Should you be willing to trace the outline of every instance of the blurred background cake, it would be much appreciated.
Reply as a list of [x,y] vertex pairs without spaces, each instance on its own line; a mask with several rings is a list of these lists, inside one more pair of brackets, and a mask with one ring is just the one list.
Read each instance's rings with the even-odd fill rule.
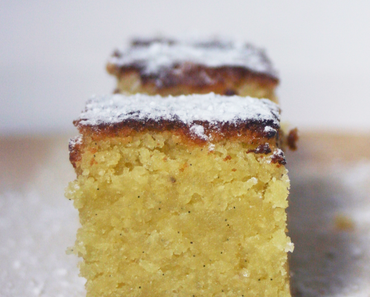
[[117,77],[117,88],[114,92],[128,94],[140,93],[169,95],[194,94],[203,94],[212,92],[224,95],[231,95],[250,96],[260,98],[267,98],[277,102],[275,89],[279,82],[277,73],[263,50],[248,44],[220,39],[204,39],[191,38],[179,40],[173,39],[159,38],[155,39],[134,39],[128,47],[114,51],[108,62],[107,68],[108,72]]

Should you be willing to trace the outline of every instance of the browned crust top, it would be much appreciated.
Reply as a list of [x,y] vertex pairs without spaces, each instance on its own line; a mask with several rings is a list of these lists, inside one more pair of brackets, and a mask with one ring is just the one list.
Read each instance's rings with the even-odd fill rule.
[[[195,136],[191,131],[188,125],[178,121],[172,121],[160,120],[162,121],[149,120],[143,122],[132,120],[128,120],[114,124],[102,124],[94,126],[79,125],[78,121],[74,122],[82,135],[87,136],[96,141],[117,137],[127,137],[132,136],[138,133],[153,132],[163,132],[167,131],[180,136],[183,142],[192,145],[199,145],[203,146],[209,143],[207,140]],[[281,138],[282,133],[280,129],[264,131],[266,124],[259,122],[232,124],[228,123],[224,123],[216,128],[208,122],[197,121],[193,124],[198,124],[203,126],[206,134],[213,143],[221,142],[227,139],[227,141],[240,141],[255,146],[255,150],[249,151],[259,154],[268,154],[272,152],[272,148],[280,148],[283,142]],[[79,142],[71,141],[69,149],[70,153],[70,160],[74,167],[76,167],[76,163],[80,161],[81,157],[81,148],[83,145]],[[284,154],[278,155],[272,157],[272,162],[282,165],[286,164]]]
[[[192,136],[189,125],[186,124],[180,121],[160,120],[148,119],[141,121],[129,119],[116,123],[104,123],[92,126],[79,124],[80,120],[74,121],[74,124],[79,130],[83,134],[87,131],[95,132],[97,135],[110,136],[117,135],[126,136],[132,133],[136,133],[146,131],[182,131],[183,134],[195,139],[194,135]],[[204,129],[206,134],[212,135],[213,139],[217,141],[221,139],[237,136],[250,135],[252,132],[255,137],[262,138],[271,139],[277,136],[278,134],[276,129],[280,129],[271,121],[241,121],[236,124],[227,122],[224,123],[212,124],[206,121],[194,121],[193,124],[201,125]],[[269,126],[275,128],[270,130],[265,131],[265,126]]]

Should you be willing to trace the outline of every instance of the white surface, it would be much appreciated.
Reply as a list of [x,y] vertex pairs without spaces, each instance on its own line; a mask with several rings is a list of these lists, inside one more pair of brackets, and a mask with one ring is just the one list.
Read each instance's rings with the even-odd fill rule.
[[[67,247],[74,245],[76,231],[79,226],[77,212],[73,207],[72,202],[67,200],[64,196],[64,189],[69,181],[73,180],[75,176],[72,167],[69,163],[66,143],[67,139],[61,141],[53,142],[53,146],[46,153],[43,158],[36,161],[37,165],[32,175],[27,178],[27,182],[21,185],[16,176],[6,176],[0,192],[0,297],[83,297],[85,279],[78,277],[79,272],[77,267],[78,259],[74,256],[66,255]],[[46,142],[41,142],[40,149],[45,150],[42,146]],[[27,171],[27,167],[19,170]],[[15,168],[8,168],[10,172]],[[23,143],[27,146],[27,142]]]
[[300,127],[326,127],[339,129],[348,128],[370,130],[368,75],[370,67],[370,38],[368,38],[370,25],[370,2],[366,0],[346,1],[327,0],[297,1],[291,0],[231,1],[193,0],[183,1],[159,0],[155,1],[81,0],[50,1],[2,0],[0,4],[0,134],[63,131],[73,129],[71,122],[82,109],[87,98],[94,94],[106,94],[114,90],[115,80],[105,72],[105,64],[112,51],[130,37],[139,35],[168,34],[175,36],[196,32],[207,34],[235,37],[265,48],[281,78],[280,96],[283,109],[283,118]]
[[128,96],[118,94],[100,97],[95,97],[89,100],[86,106],[86,110],[82,112],[78,120],[80,125],[93,126],[101,124],[110,124],[119,123],[126,120],[144,121],[150,119],[157,121],[163,120],[174,121],[179,121],[187,125],[191,125],[196,121],[208,122],[217,129],[219,125],[228,122],[231,124],[236,124],[240,121],[255,122],[263,121],[264,125],[270,124],[277,128],[280,126],[280,120],[279,107],[274,103],[269,100],[263,99],[262,100],[249,97],[227,96],[212,94],[183,96],[171,97],[151,96],[139,94]]
[[[370,161],[365,159],[357,163],[345,164],[338,160],[335,165],[324,168],[319,163],[309,164],[304,162],[305,156],[301,155],[303,160],[290,163],[290,176],[292,180],[290,199],[290,205],[288,209],[289,233],[296,248],[290,258],[291,281],[294,297],[370,297],[370,201],[369,196],[370,186]],[[336,226],[335,220],[338,216],[347,218],[354,226],[352,230],[342,230]]]

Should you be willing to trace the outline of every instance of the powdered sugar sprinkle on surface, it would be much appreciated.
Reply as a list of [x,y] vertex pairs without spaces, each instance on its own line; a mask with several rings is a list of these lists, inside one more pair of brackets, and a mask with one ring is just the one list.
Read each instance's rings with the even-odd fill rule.
[[70,139],[69,145],[72,147],[75,147],[77,145],[82,144],[82,135],[77,135],[79,136],[76,136]]
[[[249,97],[229,96],[222,96],[211,93],[204,95],[193,95],[173,97],[150,96],[141,94],[126,96],[118,94],[100,97],[94,97],[87,102],[86,109],[81,114],[78,120],[80,125],[95,126],[102,124],[113,124],[122,122],[126,120],[146,121],[150,119],[157,121],[163,120],[172,121],[179,121],[190,126],[196,122],[207,122],[211,124],[227,123],[236,124],[243,122],[258,122],[275,128],[279,127],[280,120],[279,107],[274,103],[267,99],[258,99]],[[195,133],[200,132],[199,127],[193,128]]]
[[267,126],[264,128],[264,132],[268,133],[271,132],[276,132],[276,129],[273,128],[269,126]]

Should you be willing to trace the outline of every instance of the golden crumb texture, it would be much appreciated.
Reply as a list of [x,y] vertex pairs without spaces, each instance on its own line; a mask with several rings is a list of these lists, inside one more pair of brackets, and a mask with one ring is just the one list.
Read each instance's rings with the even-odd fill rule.
[[148,296],[155,297],[259,296],[290,296],[287,253],[293,251],[293,245],[286,233],[286,209],[288,205],[289,179],[284,165],[272,162],[273,152],[258,154],[252,145],[241,141],[220,140],[212,145],[208,143],[195,145],[168,131],[144,131],[128,136],[107,137],[95,140],[89,135],[84,135],[79,146],[80,158],[76,164],[77,179],[70,183],[66,191],[66,197],[72,200],[78,210],[81,224],[75,245],[70,251],[81,257],[80,268],[81,276],[87,279],[86,288],[88,297]]

